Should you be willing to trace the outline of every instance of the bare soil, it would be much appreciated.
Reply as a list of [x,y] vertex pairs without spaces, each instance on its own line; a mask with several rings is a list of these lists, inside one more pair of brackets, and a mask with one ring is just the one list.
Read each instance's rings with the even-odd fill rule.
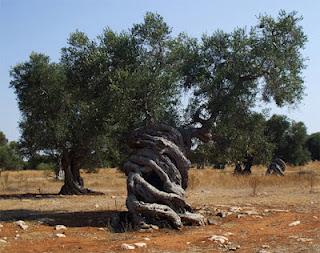
[[[255,166],[252,177],[237,177],[232,175],[232,168],[221,170],[206,169],[190,171],[190,186],[187,193],[187,199],[196,210],[209,218],[212,224],[202,227],[185,227],[181,230],[160,229],[147,232],[131,231],[123,233],[111,232],[110,219],[113,214],[126,211],[125,204],[126,192],[125,177],[115,169],[100,169],[98,173],[90,174],[83,172],[86,185],[95,190],[105,193],[105,195],[90,196],[63,196],[57,195],[62,183],[55,180],[51,172],[39,171],[2,172],[0,178],[0,253],[40,253],[75,252],[79,253],[126,252],[225,252],[233,251],[240,252],[297,252],[320,252],[320,179],[318,175],[320,171],[320,163],[312,163],[303,167],[294,167],[287,169],[285,177],[264,176],[265,168]],[[144,242],[148,247],[131,250],[123,250],[120,246],[124,243],[132,244],[137,242]],[[222,243],[209,240],[212,235],[221,235],[228,238],[228,242]],[[23,220],[29,227],[25,230],[19,227],[14,221]],[[55,225],[66,225],[66,230],[56,230]],[[65,233],[65,238],[57,238],[56,233]],[[289,226],[294,221],[300,221],[299,225]]]

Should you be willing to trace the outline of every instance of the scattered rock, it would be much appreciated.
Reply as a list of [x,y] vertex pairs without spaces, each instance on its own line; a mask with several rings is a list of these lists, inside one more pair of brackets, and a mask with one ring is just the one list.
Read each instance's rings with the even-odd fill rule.
[[290,222],[289,227],[300,225],[298,224],[302,223],[299,221],[295,221],[291,223]]
[[262,248],[265,249],[269,249],[271,247],[268,245],[262,245]]
[[228,237],[226,236],[230,236],[235,235],[231,232],[227,232],[223,234],[225,235],[224,236]]
[[131,250],[135,249],[135,246],[128,244],[124,243],[121,245],[121,249],[127,250]]
[[99,231],[105,231],[105,228],[99,227],[101,228],[98,228]]
[[236,213],[241,211],[243,209],[240,207],[232,206],[234,207],[230,207],[229,210],[231,212]]
[[208,225],[218,225],[219,224],[218,221],[217,221],[213,219],[209,218],[208,220],[207,218]]
[[3,239],[0,239],[0,243],[7,243],[7,241]]
[[151,239],[147,237],[143,238],[145,241],[150,241]]
[[152,225],[150,225],[152,229],[157,230],[159,230],[159,226],[151,224]]
[[252,216],[255,218],[263,219],[263,216],[257,215]]
[[99,208],[100,207],[99,204],[95,204],[95,208]]
[[55,228],[55,230],[67,230],[67,227],[63,225],[56,225]]
[[228,238],[224,236],[218,235],[214,235],[212,236],[207,240],[218,242],[222,244],[223,244],[227,242],[228,242]]
[[318,219],[318,217],[317,216],[313,216],[314,219]]
[[299,237],[295,235],[291,235],[293,236],[289,236],[288,238],[293,239],[298,239]]
[[297,241],[300,242],[311,242],[314,240],[310,238],[298,238]]
[[56,235],[56,237],[61,238],[65,238],[66,236],[66,235],[62,233],[58,233],[54,235]]
[[3,228],[3,226],[4,225],[0,224],[0,228]]
[[116,196],[112,195],[111,197],[112,199],[116,199]]
[[190,245],[192,243],[190,242],[186,242],[187,245]]
[[138,243],[134,243],[134,247],[135,246],[138,248],[146,248],[147,246],[147,244],[143,242],[136,242]]
[[238,214],[237,217],[238,219],[246,216],[245,214]]
[[237,251],[235,250],[240,249],[240,245],[234,244],[232,243],[228,245],[227,246],[226,248],[230,251]]
[[29,226],[22,220],[18,220],[20,221],[16,221],[15,224],[19,226],[20,228],[24,230],[28,229]]
[[257,253],[270,253],[272,252],[265,249],[259,249],[261,250],[257,251]]

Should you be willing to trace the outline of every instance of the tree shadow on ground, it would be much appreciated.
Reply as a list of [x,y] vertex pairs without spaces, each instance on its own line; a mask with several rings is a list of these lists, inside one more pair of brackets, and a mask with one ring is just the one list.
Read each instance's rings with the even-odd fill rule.
[[61,197],[63,196],[56,193],[42,193],[44,194],[36,193],[24,193],[22,194],[0,194],[0,200],[17,199],[43,199],[54,198]]
[[130,216],[128,212],[124,211],[111,210],[103,211],[72,212],[50,211],[40,211],[25,209],[17,209],[13,210],[0,210],[0,222],[13,222],[19,220],[40,222],[47,225],[51,226],[60,225],[64,225],[68,227],[107,227],[111,228],[115,232],[122,232],[126,231],[131,230]]
[[[58,193],[25,193],[21,194],[0,194],[0,200],[11,199],[45,199],[61,197],[62,198],[66,196],[71,196],[69,195],[61,195]],[[92,192],[85,194],[82,195],[104,195],[104,193],[100,192],[93,191]]]

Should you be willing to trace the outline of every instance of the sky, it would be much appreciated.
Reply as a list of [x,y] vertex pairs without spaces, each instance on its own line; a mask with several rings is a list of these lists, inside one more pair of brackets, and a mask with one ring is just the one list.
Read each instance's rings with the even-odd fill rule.
[[105,26],[117,31],[126,30],[136,23],[142,22],[146,11],[158,12],[172,28],[174,34],[185,32],[192,36],[199,37],[204,33],[211,33],[218,29],[230,32],[237,27],[248,27],[255,25],[259,14],[269,14],[275,17],[281,8],[287,11],[296,11],[305,18],[301,23],[308,37],[308,41],[302,55],[308,59],[306,63],[308,67],[303,74],[305,82],[305,91],[306,95],[297,108],[290,108],[278,109],[271,105],[271,113],[285,114],[290,118],[297,121],[302,121],[306,124],[308,133],[320,132],[320,118],[318,114],[320,99],[318,95],[320,91],[318,83],[320,79],[320,72],[317,68],[320,64],[320,31],[317,27],[320,23],[320,0],[241,0],[226,0],[222,1],[210,0],[124,0],[0,0],[0,131],[4,132],[9,140],[18,140],[20,135],[18,124],[20,117],[15,94],[9,86],[10,82],[9,69],[18,63],[28,60],[28,57],[32,51],[48,54],[53,61],[58,61],[60,56],[60,49],[65,46],[69,34],[77,29],[84,32],[93,39],[102,32]]

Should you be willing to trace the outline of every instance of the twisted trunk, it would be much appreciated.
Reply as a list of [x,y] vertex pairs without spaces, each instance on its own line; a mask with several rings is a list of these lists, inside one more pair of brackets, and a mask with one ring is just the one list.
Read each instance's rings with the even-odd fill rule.
[[59,194],[66,195],[76,195],[87,194],[92,193],[92,191],[84,187],[84,183],[82,178],[80,175],[80,167],[78,162],[74,155],[71,154],[73,153],[64,152],[62,155],[61,161],[61,165],[65,173],[64,182],[64,184],[61,189],[59,193]]
[[169,226],[175,228],[180,228],[184,225],[204,225],[205,221],[204,217],[198,214],[194,213],[190,205],[184,199],[186,189],[188,185],[188,172],[190,165],[190,161],[186,158],[186,154],[191,144],[191,139],[199,133],[193,129],[192,131],[185,129],[180,132],[176,129],[162,124],[157,125],[153,125],[135,130],[132,135],[129,144],[133,150],[132,154],[123,166],[123,169],[127,176],[127,186],[128,196],[126,202],[127,207],[133,218],[134,226],[140,228],[148,228],[149,226],[156,225],[163,227]]

